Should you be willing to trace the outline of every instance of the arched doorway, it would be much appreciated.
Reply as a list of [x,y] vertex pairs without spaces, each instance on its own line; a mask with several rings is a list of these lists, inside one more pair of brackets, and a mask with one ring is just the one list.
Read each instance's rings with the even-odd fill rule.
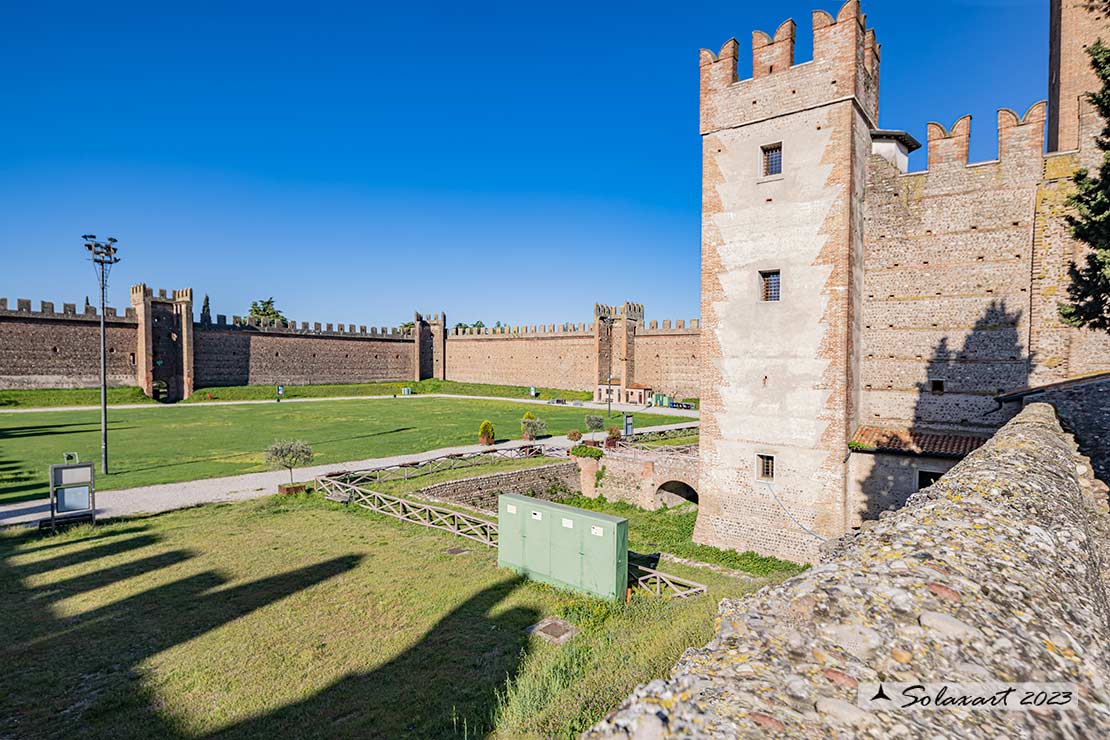
[[670,507],[676,506],[687,503],[698,504],[698,495],[695,489],[683,481],[674,480],[663,483],[656,491],[656,504],[660,506],[664,505]]

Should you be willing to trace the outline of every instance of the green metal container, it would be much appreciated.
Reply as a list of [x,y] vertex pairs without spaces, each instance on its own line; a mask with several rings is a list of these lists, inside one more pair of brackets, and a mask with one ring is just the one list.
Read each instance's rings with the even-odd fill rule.
[[498,566],[509,568],[538,581],[607,598],[623,598],[627,587],[628,533],[628,520],[517,494],[503,494],[499,496],[498,539]]

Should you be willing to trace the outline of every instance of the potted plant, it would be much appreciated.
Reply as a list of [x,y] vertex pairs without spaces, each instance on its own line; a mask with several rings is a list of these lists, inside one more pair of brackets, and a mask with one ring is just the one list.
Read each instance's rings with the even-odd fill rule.
[[605,441],[605,447],[610,449],[615,448],[617,440],[621,438],[621,431],[619,427],[612,426],[607,429],[607,435]]
[[530,419],[522,419],[521,425],[522,439],[529,441],[534,440],[546,433],[546,423],[541,419],[534,418]]
[[479,431],[479,439],[481,444],[488,445],[493,445],[495,441],[495,431],[492,422],[487,419],[480,424]]
[[566,435],[569,441],[576,443],[582,439],[582,434],[579,430],[575,429],[570,429]]
[[285,468],[289,470],[290,478],[290,484],[279,484],[279,492],[288,494],[303,493],[306,489],[305,484],[295,484],[293,478],[293,468],[308,464],[313,459],[314,453],[310,445],[302,440],[281,440],[272,444],[265,453],[265,462],[275,468]]

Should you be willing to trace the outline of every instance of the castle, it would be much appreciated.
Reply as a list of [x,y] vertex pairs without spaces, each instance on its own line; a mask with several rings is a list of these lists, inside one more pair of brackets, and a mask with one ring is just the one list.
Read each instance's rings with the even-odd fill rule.
[[701,130],[703,142],[702,351],[703,356],[699,541],[810,560],[823,539],[833,538],[925,486],[1017,411],[995,398],[1007,391],[1110,369],[1110,335],[1066,328],[1057,320],[1057,304],[1066,292],[1068,265],[1082,253],[1061,218],[1074,171],[1102,161],[1094,142],[1103,124],[1082,94],[1098,87],[1085,50],[1110,24],[1082,0],[1053,0],[1050,8],[1050,97],[1022,113],[998,110],[998,160],[968,163],[970,117],[928,127],[928,170],[907,173],[907,153],[920,145],[906,132],[879,128],[880,46],[856,0],[849,0],[834,17],[823,11],[813,12],[813,60],[794,63],[795,23],[787,20],[773,34],[752,33],[753,78],[737,80],[738,42],[730,39],[717,54],[701,51]]
[[[738,41],[701,53],[700,125],[703,144],[702,296],[700,322],[645,322],[643,305],[595,306],[592,323],[487,329],[449,328],[444,314],[415,314],[413,328],[401,330],[338,324],[272,325],[221,316],[194,321],[191,290],[155,293],[142,284],[132,288],[131,309],[108,315],[109,379],[177,400],[206,385],[341,383],[432,378],[593,390],[610,383],[621,393],[643,387],[702,400],[697,541],[811,561],[820,543],[872,518],[940,475],[1015,414],[1013,391],[1110,370],[1110,335],[1064,327],[1056,318],[1070,263],[1082,254],[1063,221],[1073,173],[1102,161],[1094,142],[1104,124],[1082,95],[1098,86],[1084,50],[1110,23],[1083,0],[1051,0],[1048,100],[1021,112],[998,110],[998,160],[968,163],[970,117],[927,127],[928,170],[907,173],[908,153],[921,145],[909,133],[879,127],[880,46],[856,0],[850,0],[836,14],[813,12],[813,60],[794,63],[795,23],[787,20],[772,34],[752,33],[753,76],[737,79]],[[22,298],[12,307],[0,298],[0,388],[96,385],[98,368],[95,310],[43,303],[38,313]]]

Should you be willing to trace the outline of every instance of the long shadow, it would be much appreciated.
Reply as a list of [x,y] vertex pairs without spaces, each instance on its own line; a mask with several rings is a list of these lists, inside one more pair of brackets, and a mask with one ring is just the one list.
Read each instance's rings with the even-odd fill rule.
[[[0,428],[0,439],[20,439],[45,436],[54,436],[74,434],[83,434],[99,430],[99,422],[94,423],[80,423]],[[109,431],[114,432],[138,428],[130,425],[125,426],[109,422]],[[80,429],[70,429],[66,431],[49,431],[57,427],[87,427]]]
[[541,617],[534,608],[514,607],[495,613],[496,609],[524,580],[516,576],[483,589],[442,618],[418,643],[373,671],[348,676],[310,698],[214,733],[213,737],[325,737],[422,738],[482,736],[489,731],[499,692],[515,677],[527,643],[523,630]]
[[[1022,310],[1008,311],[1005,301],[993,301],[963,339],[959,349],[953,349],[947,335],[938,341],[926,365],[925,378],[916,383],[914,408],[907,433],[916,442],[925,434],[952,434],[986,437],[1010,418],[1014,411],[1000,408],[992,399],[998,392],[1027,386],[1034,360],[1023,344],[1018,330]],[[958,457],[923,456],[911,454],[884,453],[875,457],[875,465],[862,483],[863,498],[859,512],[863,519],[875,519],[884,511],[899,509],[916,491],[929,485],[957,461]]]
[[[157,585],[84,612],[56,606],[95,589],[104,588],[123,579],[147,576],[192,560],[196,554],[183,550],[162,551],[43,584],[43,576],[56,569],[136,553],[163,540],[141,524],[95,533],[87,539],[97,543],[83,548],[84,539],[49,541],[22,550],[20,546],[40,536],[29,532],[0,540],[0,594],[5,608],[0,651],[0,737],[184,737],[187,733],[170,717],[144,681],[148,659],[272,603],[355,568],[362,557],[350,555],[227,588],[228,578],[211,569]],[[33,562],[22,562],[28,554],[66,544],[75,550]]]

